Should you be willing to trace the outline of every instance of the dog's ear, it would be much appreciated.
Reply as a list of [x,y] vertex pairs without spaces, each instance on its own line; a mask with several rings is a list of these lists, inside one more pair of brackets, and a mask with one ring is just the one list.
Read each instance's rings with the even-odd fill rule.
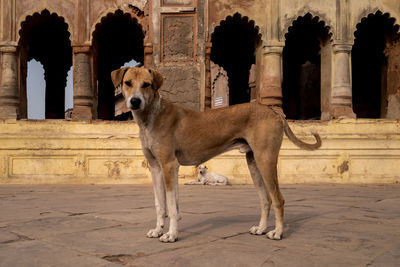
[[118,69],[111,72],[111,77],[114,87],[116,88],[122,84],[123,78],[126,72],[129,68],[130,67],[123,67],[125,68]]
[[153,79],[153,84],[152,82],[153,89],[157,90],[162,86],[164,79],[163,75],[159,72],[153,69],[149,68],[149,73],[152,75]]

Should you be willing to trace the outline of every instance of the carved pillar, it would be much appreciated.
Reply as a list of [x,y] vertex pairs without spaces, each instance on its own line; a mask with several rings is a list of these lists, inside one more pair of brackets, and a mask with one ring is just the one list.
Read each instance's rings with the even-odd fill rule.
[[149,42],[148,42],[144,44],[144,67],[148,68],[152,66],[153,64],[153,43]]
[[88,46],[74,46],[73,49],[73,91],[74,95],[73,100],[74,107],[73,108],[72,119],[79,120],[89,120],[93,118],[93,99],[94,97],[92,85],[92,79],[91,75],[92,71],[91,64],[91,47],[87,45]]
[[355,118],[356,116],[352,109],[352,94],[351,71],[351,53],[352,45],[345,43],[334,43],[333,46],[333,59],[334,63],[333,70],[333,81],[331,99],[331,106],[332,110],[331,113],[333,118]]
[[210,42],[206,42],[205,47],[206,45],[205,62],[205,98],[204,109],[211,109],[211,97],[212,99],[211,90],[211,62],[210,64],[211,51],[212,43]]
[[1,59],[1,70],[0,93],[0,118],[12,118],[16,119],[19,114],[19,101],[18,78],[18,64],[17,49],[17,45],[6,44],[8,45],[0,45]]
[[262,104],[275,106],[282,107],[282,90],[281,86],[282,82],[282,57],[283,43],[275,41],[272,41],[263,46],[261,53],[260,72],[258,86],[258,102]]

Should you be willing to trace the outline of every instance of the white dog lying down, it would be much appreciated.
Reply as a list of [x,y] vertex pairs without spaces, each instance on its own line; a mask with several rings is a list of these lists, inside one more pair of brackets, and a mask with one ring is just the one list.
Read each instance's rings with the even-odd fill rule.
[[201,165],[197,168],[199,169],[198,176],[198,181],[194,181],[185,183],[185,185],[227,185],[228,183],[227,177],[224,176],[219,174],[208,172],[208,168],[204,165]]

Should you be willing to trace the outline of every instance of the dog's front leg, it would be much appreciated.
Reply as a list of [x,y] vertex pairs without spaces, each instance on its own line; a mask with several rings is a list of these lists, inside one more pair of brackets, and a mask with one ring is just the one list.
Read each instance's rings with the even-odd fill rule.
[[150,168],[152,177],[154,191],[155,199],[155,204],[157,217],[157,221],[155,229],[150,229],[147,234],[147,237],[152,238],[156,238],[160,237],[163,233],[163,229],[165,220],[166,212],[166,201],[165,188],[161,168],[157,162],[151,162],[153,163]]
[[179,166],[178,162],[175,160],[162,165],[162,171],[165,185],[166,189],[166,193],[168,212],[168,216],[170,220],[169,231],[160,237],[160,241],[165,242],[175,242],[178,238],[178,221],[179,217],[178,210],[178,172]]

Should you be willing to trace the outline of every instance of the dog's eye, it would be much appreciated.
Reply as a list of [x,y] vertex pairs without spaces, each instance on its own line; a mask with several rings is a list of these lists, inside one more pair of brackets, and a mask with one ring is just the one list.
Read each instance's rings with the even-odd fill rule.
[[125,81],[125,83],[124,81],[125,85],[129,86],[129,88],[132,84],[131,81]]
[[142,88],[146,88],[146,87],[150,86],[150,83],[144,82],[142,86]]

